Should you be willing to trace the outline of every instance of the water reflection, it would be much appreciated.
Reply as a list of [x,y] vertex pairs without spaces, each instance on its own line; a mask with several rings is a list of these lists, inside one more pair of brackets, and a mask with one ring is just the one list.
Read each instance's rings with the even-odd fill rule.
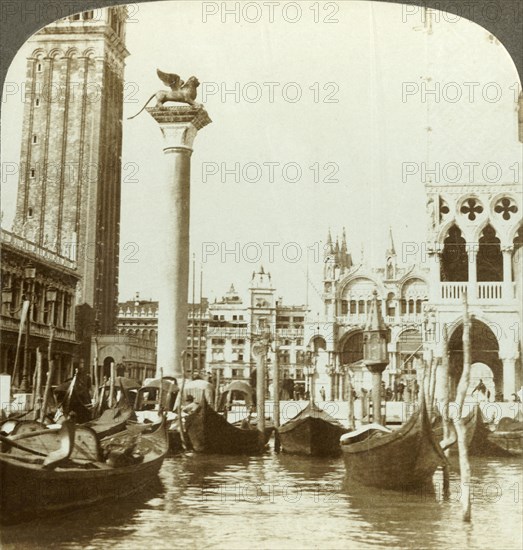
[[2,548],[32,548],[43,547],[104,549],[108,547],[128,550],[136,548],[243,548],[391,548],[465,548],[520,548],[522,520],[521,502],[522,468],[520,461],[508,459],[474,459],[472,464],[473,480],[472,524],[464,525],[461,521],[459,474],[454,468],[451,473],[450,498],[446,501],[441,494],[442,475],[437,473],[432,484],[415,492],[396,492],[363,487],[346,479],[342,459],[316,459],[269,452],[258,457],[230,457],[187,454],[170,458],[163,464],[158,485],[120,503],[107,503],[97,507],[4,529],[2,535]]
[[73,548],[88,547],[94,537],[107,543],[121,536],[122,531],[134,532],[140,529],[140,517],[152,510],[162,502],[166,493],[165,488],[160,479],[155,479],[152,483],[139,492],[117,501],[106,501],[94,506],[39,518],[32,521],[10,526],[3,526],[1,533],[1,548],[33,548],[46,547]]

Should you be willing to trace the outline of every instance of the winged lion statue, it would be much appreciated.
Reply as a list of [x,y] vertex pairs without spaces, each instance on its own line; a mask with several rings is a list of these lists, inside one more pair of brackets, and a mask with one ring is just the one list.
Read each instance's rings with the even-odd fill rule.
[[202,105],[194,101],[197,95],[197,87],[201,84],[196,77],[192,76],[185,82],[181,79],[179,75],[172,73],[165,73],[157,68],[157,74],[163,83],[170,88],[171,91],[161,90],[153,94],[146,102],[140,111],[127,119],[133,119],[141,113],[154,97],[156,100],[156,108],[162,107],[164,103],[169,101],[176,102],[185,103],[195,107],[202,107]]

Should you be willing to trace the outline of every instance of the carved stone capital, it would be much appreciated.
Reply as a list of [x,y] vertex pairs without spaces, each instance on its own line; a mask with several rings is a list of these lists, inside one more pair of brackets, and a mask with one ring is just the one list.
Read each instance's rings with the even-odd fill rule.
[[199,130],[212,122],[204,108],[186,106],[157,107],[146,108],[149,113],[159,124],[164,137],[165,145],[164,150],[175,148],[187,149],[192,150],[194,140]]

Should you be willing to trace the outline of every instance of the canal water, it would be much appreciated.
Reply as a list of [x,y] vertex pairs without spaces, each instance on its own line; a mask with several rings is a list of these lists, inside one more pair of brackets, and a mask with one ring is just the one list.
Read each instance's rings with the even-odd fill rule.
[[511,549],[522,548],[523,466],[520,459],[495,459],[473,458],[472,523],[464,524],[460,518],[460,489],[457,464],[453,465],[449,500],[443,500],[441,492],[442,473],[435,473],[433,485],[415,493],[387,491],[362,487],[346,482],[343,459],[316,459],[296,457],[267,451],[262,457],[231,457],[188,454],[171,457],[163,463],[159,481],[143,492],[124,501],[109,503],[2,529],[1,544],[2,549],[36,548],[71,549],[132,549],[191,548],[235,549],[306,548],[317,549],[412,548],[496,548]]

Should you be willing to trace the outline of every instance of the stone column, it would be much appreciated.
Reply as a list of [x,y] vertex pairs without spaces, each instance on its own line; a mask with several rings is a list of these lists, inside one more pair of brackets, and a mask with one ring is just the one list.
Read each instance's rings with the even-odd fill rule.
[[162,194],[169,208],[168,216],[160,225],[164,238],[164,249],[159,260],[159,268],[163,276],[162,290],[159,299],[157,364],[157,376],[162,368],[163,375],[180,377],[182,373],[181,354],[186,349],[187,341],[189,258],[190,188],[190,160],[194,138],[199,130],[211,122],[205,109],[186,106],[173,106],[161,108],[146,108],[149,113],[159,125],[164,139],[164,152],[167,164],[168,174]]
[[441,278],[440,270],[441,252],[435,243],[433,248],[431,248],[427,251],[430,271],[429,276],[429,301],[432,303],[437,303],[441,301],[441,288],[440,276]]
[[468,297],[469,302],[476,302],[478,297],[477,280],[477,254],[478,250],[477,245],[474,244],[469,247],[468,254]]
[[503,266],[503,292],[502,296],[504,301],[514,299],[513,285],[512,280],[512,258],[513,246],[507,246],[502,248]]
[[510,400],[511,394],[516,393],[516,359],[512,357],[508,358],[502,358],[503,368],[503,396],[504,400]]

